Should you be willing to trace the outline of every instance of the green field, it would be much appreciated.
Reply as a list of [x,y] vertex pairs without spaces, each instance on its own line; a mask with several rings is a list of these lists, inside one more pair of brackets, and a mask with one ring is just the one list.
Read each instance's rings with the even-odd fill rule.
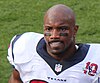
[[9,43],[11,39],[15,34],[20,34],[29,31],[33,31],[42,33],[43,29],[43,16],[46,10],[50,7],[55,4],[65,4],[69,6],[75,11],[77,20],[77,24],[79,25],[79,29],[76,40],[77,42],[86,43],[100,43],[100,0],[0,0],[0,83],[7,83],[9,77],[12,70],[12,68],[9,64],[6,58],[7,54],[7,51]]

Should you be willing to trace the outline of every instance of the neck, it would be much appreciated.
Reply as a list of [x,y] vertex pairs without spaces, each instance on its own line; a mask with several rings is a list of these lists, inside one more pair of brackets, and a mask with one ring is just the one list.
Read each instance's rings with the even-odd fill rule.
[[77,49],[75,45],[71,46],[70,45],[69,49],[66,50],[63,57],[62,56],[62,60],[71,60],[69,59],[73,58],[74,55]]

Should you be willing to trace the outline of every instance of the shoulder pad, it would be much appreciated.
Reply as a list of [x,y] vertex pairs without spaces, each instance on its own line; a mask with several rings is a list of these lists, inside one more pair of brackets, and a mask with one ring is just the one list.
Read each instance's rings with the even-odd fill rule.
[[36,33],[30,32],[29,33],[25,33],[22,35],[21,36],[14,44],[13,50],[14,56],[14,63],[19,64],[25,63],[30,61],[33,57],[36,52],[36,48],[38,43],[43,36],[43,34]]

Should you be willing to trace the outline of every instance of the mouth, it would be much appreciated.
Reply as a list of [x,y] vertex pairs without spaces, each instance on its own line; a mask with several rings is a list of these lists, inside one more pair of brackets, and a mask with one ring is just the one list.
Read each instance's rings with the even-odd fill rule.
[[54,43],[58,43],[63,41],[57,40],[52,40],[48,42],[50,43],[48,44]]
[[54,40],[55,41],[50,41],[49,44],[51,47],[59,47],[62,43],[62,41]]
[[53,42],[49,44],[51,45],[55,45],[56,46],[60,44],[62,42]]

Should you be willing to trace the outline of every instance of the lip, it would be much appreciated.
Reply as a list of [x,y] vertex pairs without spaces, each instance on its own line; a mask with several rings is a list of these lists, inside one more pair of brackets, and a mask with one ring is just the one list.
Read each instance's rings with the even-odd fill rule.
[[62,42],[51,42],[50,44],[54,45],[58,45]]
[[58,42],[62,42],[62,41],[58,39],[53,39],[55,40],[50,40],[49,43]]
[[59,41],[53,40],[55,41],[50,41],[49,44],[51,47],[59,47],[62,43],[63,42]]

